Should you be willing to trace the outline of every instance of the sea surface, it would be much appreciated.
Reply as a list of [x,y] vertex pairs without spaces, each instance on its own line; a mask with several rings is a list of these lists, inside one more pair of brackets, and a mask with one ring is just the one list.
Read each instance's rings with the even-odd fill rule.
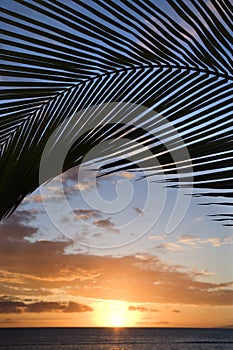
[[121,350],[125,349],[134,350],[206,350],[233,350],[233,330],[229,329],[195,329],[141,328],[124,328],[120,329],[104,328],[7,328],[0,328],[0,350],[81,350]]

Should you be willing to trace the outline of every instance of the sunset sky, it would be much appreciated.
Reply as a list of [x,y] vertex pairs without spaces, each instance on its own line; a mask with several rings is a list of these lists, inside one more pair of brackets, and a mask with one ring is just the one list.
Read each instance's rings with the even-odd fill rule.
[[[114,174],[96,178],[95,164],[73,168],[42,186],[25,198],[13,214],[0,222],[0,327],[229,327],[233,325],[233,274],[232,197],[223,194],[230,189],[217,191],[213,185],[212,193],[204,188],[167,188],[162,176],[123,170]],[[209,86],[217,91],[215,77],[205,78],[199,91],[194,91],[201,80],[201,74],[191,69],[191,78],[178,67],[178,73],[171,70],[177,59],[181,59],[182,67],[188,66],[189,59],[196,56],[196,52],[187,40],[192,38],[197,48],[203,45],[196,31],[175,12],[168,2],[162,0],[154,1],[165,14],[182,27],[187,35],[181,33],[182,51],[175,46],[170,52],[177,55],[169,69],[169,50],[161,52],[164,71],[155,67],[159,58],[153,58],[153,42],[149,43],[150,35],[159,32],[155,24],[160,23],[161,36],[166,22],[159,22],[159,14],[155,19],[149,11],[146,18],[136,11],[132,12],[138,29],[134,31],[126,12],[126,25],[118,28],[116,24],[121,22],[116,15],[115,24],[111,24],[110,2],[72,1],[49,2],[52,7],[45,8],[47,2],[2,0],[1,5],[5,9],[4,38],[10,41],[2,46],[6,51],[12,50],[23,59],[16,72],[17,61],[7,65],[13,70],[3,80],[8,83],[35,84],[35,89],[44,89],[43,83],[58,84],[57,90],[50,90],[50,84],[45,90],[45,95],[37,99],[36,92],[27,113],[32,115],[30,126],[22,126],[21,132],[34,130],[42,140],[45,131],[35,123],[46,116],[47,106],[55,120],[49,119],[49,126],[58,121],[66,120],[68,114],[84,102],[91,105],[90,96],[94,96],[98,102],[106,94],[107,78],[116,75],[109,86],[117,97],[117,102],[122,101],[117,94],[127,82],[136,81],[134,88],[126,86],[130,101],[150,100],[151,83],[163,82],[152,91],[155,105],[173,121],[163,141],[173,139],[179,149],[181,137],[191,144],[197,144],[205,139],[204,124],[211,138],[214,134],[217,140],[221,139],[221,133],[230,128],[231,111],[210,101],[217,113],[223,109],[222,115],[202,123],[202,111],[208,111],[207,101],[210,88],[202,94],[208,79],[213,82]],[[30,86],[24,99],[17,95],[8,109],[20,114],[30,99]],[[99,37],[94,27],[88,32],[92,20],[109,27],[109,37],[116,32],[120,39],[110,47],[111,41],[101,28]],[[212,157],[196,155],[196,165],[201,158],[201,176],[205,171],[205,157],[213,167],[213,173],[218,173],[218,152]],[[131,64],[137,55],[143,59],[154,59],[153,69],[147,65],[142,75],[136,75],[139,66]],[[125,61],[134,75],[124,80],[125,71],[120,65]],[[175,74],[181,74],[185,85],[176,90],[172,84],[177,84]],[[176,120],[177,106],[184,109],[191,104],[190,110]],[[77,12],[70,23],[60,9],[60,4],[72,17],[74,8]],[[63,85],[67,87],[67,106],[60,91]],[[218,13],[210,1],[206,3],[218,17]],[[188,97],[183,97],[187,85],[191,92]],[[199,106],[191,105],[200,98],[204,100]],[[122,15],[127,8],[127,2],[122,2]],[[144,85],[143,96],[138,88],[140,84]],[[43,61],[48,60],[48,68],[43,69]],[[226,161],[230,158],[232,150],[225,154]],[[174,93],[181,93],[181,104]],[[222,93],[230,86],[226,80]],[[111,151],[115,151],[115,139],[111,144]],[[9,9],[15,12],[15,18],[8,13]],[[32,169],[25,168],[19,169],[29,173]],[[180,137],[174,136],[176,126]],[[156,120],[153,127],[159,133]],[[145,27],[148,31],[147,36],[143,38]],[[221,122],[222,116],[230,118]],[[226,173],[233,169],[226,166]],[[195,14],[198,10],[190,5]],[[85,51],[90,58],[82,56]],[[203,23],[208,33],[208,24]],[[174,80],[167,80],[166,74]],[[91,117],[87,121],[95,123]],[[89,5],[95,9],[90,12]],[[200,111],[200,118],[195,119]],[[102,8],[101,3],[108,4]]]
[[[170,208],[177,194],[175,189],[166,189],[165,205],[158,216],[157,211],[162,206],[158,195],[164,185],[148,180],[135,181],[140,177],[137,173],[122,172],[97,179],[96,183],[91,171],[80,171],[78,179],[78,168],[74,168],[27,197],[13,215],[0,224],[0,289],[1,293],[0,308],[0,318],[1,326],[9,327],[38,326],[90,326],[203,327],[228,326],[232,324],[232,239],[231,228],[211,220],[210,214],[215,214],[215,205],[206,206],[198,204],[208,203],[207,199],[192,197],[189,207],[181,223],[170,233],[166,233],[167,220],[171,212]],[[153,196],[154,204],[147,205],[148,193]],[[122,209],[112,210],[118,200]],[[131,192],[130,203],[124,202],[127,195]],[[66,213],[67,203],[70,209],[70,215]],[[64,193],[61,192],[61,182],[64,187]],[[62,196],[65,192],[67,202]],[[88,206],[88,200],[92,207]]]

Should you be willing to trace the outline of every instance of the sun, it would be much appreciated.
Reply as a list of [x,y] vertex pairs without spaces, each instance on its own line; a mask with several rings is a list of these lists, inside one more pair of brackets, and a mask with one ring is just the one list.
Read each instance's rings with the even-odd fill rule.
[[103,301],[99,303],[95,306],[96,314],[96,324],[101,327],[107,327],[118,328],[135,326],[135,321],[137,321],[135,317],[135,313],[129,311],[128,307],[128,303],[121,301],[123,302],[112,300],[110,301]]
[[117,327],[124,327],[124,319],[119,315],[112,315],[111,318],[111,322],[112,326]]

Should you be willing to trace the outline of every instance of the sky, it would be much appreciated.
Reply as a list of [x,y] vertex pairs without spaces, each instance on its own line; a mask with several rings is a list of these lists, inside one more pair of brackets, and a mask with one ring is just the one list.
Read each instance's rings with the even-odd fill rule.
[[[177,191],[151,181],[150,177],[143,180],[138,180],[141,174],[124,171],[96,179],[91,169],[76,167],[57,177],[25,198],[14,214],[0,224],[0,267],[0,322],[3,327],[91,326],[176,327],[219,327],[232,325],[232,246],[233,240],[231,228],[222,226],[220,222],[214,222],[208,215],[214,212],[211,207],[198,205],[207,200],[192,197],[186,213],[178,226],[168,233],[166,229],[167,219],[171,213],[170,208],[172,202],[176,199]],[[157,213],[156,207],[162,207],[160,191],[165,193],[165,206]],[[153,204],[147,205],[149,194],[153,197]],[[131,191],[130,201],[126,201]],[[67,215],[67,207],[71,211]],[[188,195],[182,192],[183,197]]]
[[[99,177],[91,164],[73,168],[48,182],[26,197],[11,216],[0,222],[0,327],[194,327],[233,327],[233,289],[232,226],[228,226],[228,220],[221,221],[220,213],[229,215],[229,206],[213,205],[213,198],[207,189],[169,188],[162,182],[162,176],[144,172],[145,179],[140,172],[119,171],[114,174]],[[58,20],[38,12],[16,1],[2,0],[2,6],[29,17],[54,27],[50,34],[57,35]],[[61,36],[67,34],[67,43],[58,40],[62,53],[69,49],[66,59],[68,63],[81,70],[76,59],[82,57],[82,49],[77,50],[77,57],[71,57],[72,35],[77,33],[77,26],[69,26],[67,22],[60,20],[59,27],[63,32]],[[147,50],[152,50],[146,43],[138,39],[142,24],[146,24],[150,31],[156,32],[156,18],[149,17],[153,25],[134,12],[135,19],[142,21],[134,35],[127,32],[132,26],[127,25],[125,31],[106,21],[110,27]],[[199,36],[188,23],[183,21],[165,1],[158,0],[159,7],[169,15],[199,42]],[[46,36],[47,29],[31,23],[34,29],[30,35],[35,39],[48,43],[51,57],[57,58],[53,44],[58,42]],[[18,81],[53,81],[69,77],[68,83],[76,83],[75,68],[71,78],[57,66],[54,77],[19,77]],[[202,132],[202,123],[192,130],[193,121],[199,110],[184,116],[183,121],[189,123],[191,132]],[[18,21],[17,33],[26,37],[17,40],[23,44],[29,34],[20,27],[23,18]],[[101,66],[89,66],[86,74],[90,76],[103,71]],[[92,35],[92,45],[103,44],[104,49],[108,48],[108,43]],[[108,16],[108,11],[95,3],[86,1]],[[82,7],[83,14],[97,20],[95,14]],[[31,53],[38,54],[38,44],[31,43]],[[26,54],[27,50],[15,44],[14,50]],[[223,191],[216,201],[226,201]],[[5,30],[12,30],[12,24],[5,23]],[[169,109],[168,97],[164,92],[163,97]],[[10,75],[3,80],[15,80],[14,75]],[[120,147],[115,141],[111,145],[112,149]],[[67,0],[66,5],[73,6],[73,1]],[[4,45],[4,49],[12,49],[12,45]],[[207,4],[217,13],[209,0]],[[220,122],[219,117],[209,122]],[[198,196],[201,191],[207,196]],[[169,127],[174,130],[175,122]],[[86,37],[82,31],[80,38]],[[184,44],[184,53],[188,45]],[[177,52],[177,58],[183,57]],[[182,136],[182,124],[179,128]],[[40,27],[41,33],[35,32]],[[150,72],[151,79],[155,72]],[[224,127],[218,134],[225,131]]]

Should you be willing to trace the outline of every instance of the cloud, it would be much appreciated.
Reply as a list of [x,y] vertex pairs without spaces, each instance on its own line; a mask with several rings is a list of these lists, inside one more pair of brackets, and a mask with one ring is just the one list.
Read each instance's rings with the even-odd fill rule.
[[6,224],[12,223],[16,224],[29,223],[34,219],[36,218],[37,210],[34,209],[30,210],[21,210],[23,209],[15,211],[6,221],[3,222]]
[[168,242],[166,243],[162,243],[159,245],[155,247],[155,249],[160,250],[164,252],[168,251],[171,252],[177,252],[182,251],[182,246],[176,243]]
[[36,218],[36,212],[32,211],[21,210],[17,210],[14,214],[10,216],[7,220],[0,222],[0,242],[2,241],[1,240],[5,242],[14,241],[21,241],[25,237],[29,237],[38,232],[38,228],[28,225],[32,220]]
[[63,199],[64,195],[67,199],[71,191],[70,190],[72,189],[64,189],[64,191],[58,190],[55,191],[54,187],[46,187],[46,193],[44,194],[36,194],[25,197],[23,201],[23,204],[32,203],[36,204],[40,204],[46,201],[47,202],[55,202],[60,200]]
[[106,218],[108,219],[95,220],[94,223],[97,227],[106,228],[114,228],[115,225],[114,224],[111,220],[112,219]]
[[94,311],[93,308],[87,305],[81,304],[80,304],[72,301],[71,300],[65,308],[64,307],[64,312],[76,312],[80,313],[83,312],[87,312]]
[[161,233],[161,236],[157,235],[151,235],[147,237],[148,239],[155,240],[160,240],[160,241],[164,239],[163,235]]
[[93,186],[88,183],[78,183],[74,185],[73,188],[74,190],[83,191],[90,190]]
[[182,311],[175,309],[171,311],[174,313],[180,313]]
[[46,196],[38,195],[30,195],[32,196],[28,196],[24,198],[23,203],[31,202],[36,203],[41,203],[45,200],[50,199]]
[[160,311],[156,309],[152,309],[141,306],[129,306],[128,309],[129,311],[133,311],[146,312],[158,312]]
[[208,244],[212,246],[213,247],[219,247],[223,245],[233,244],[233,237],[228,237],[222,238],[218,237],[202,238],[196,236],[190,235],[183,235],[178,239],[178,243],[180,243],[184,245],[189,246],[196,248],[201,246],[202,245]]
[[98,218],[102,216],[101,212],[98,210],[90,209],[76,209],[75,211],[74,209],[75,217],[78,220],[87,220],[91,218]]
[[195,221],[196,223],[199,222],[203,222],[204,221],[204,217],[197,217],[194,219],[194,223]]
[[[153,255],[137,253],[133,255],[116,257],[110,256],[85,254],[79,251],[77,254],[68,250],[71,243],[67,241],[35,241],[25,240],[24,237],[36,233],[38,228],[23,224],[21,220],[28,222],[34,215],[19,211],[16,215],[11,217],[7,222],[3,222],[0,226],[0,254],[1,258],[0,273],[0,288],[3,293],[8,293],[12,296],[16,295],[22,297],[26,295],[32,299],[41,294],[45,298],[50,292],[50,300],[53,296],[64,295],[78,297],[123,300],[133,303],[169,303],[218,306],[222,305],[232,305],[233,295],[230,282],[224,283],[205,282],[198,280],[204,274],[200,272],[184,271],[184,267],[175,266],[165,262]],[[17,312],[25,308],[26,300],[4,300],[4,302],[14,301],[16,304],[1,305],[2,308],[12,308]],[[27,310],[41,306],[41,310],[46,307],[55,308],[56,304],[30,305]],[[56,306],[64,311],[68,306],[72,309],[73,305],[62,306]],[[106,225],[102,223],[102,227],[109,228],[109,218]],[[183,237],[186,241],[189,237]]]
[[74,167],[69,169],[65,172],[62,175],[63,184],[64,183],[69,182],[69,181],[73,182],[77,182],[79,174],[80,168],[80,166],[76,166]]
[[12,301],[0,301],[0,313],[8,314],[9,313],[13,313],[17,314],[18,313],[22,313],[24,305],[26,305],[22,302]]
[[186,245],[190,245],[192,246],[196,244],[199,240],[199,238],[192,235],[182,235],[178,240],[178,242]]
[[87,191],[93,189],[96,185],[97,187],[99,179],[96,179],[96,175],[94,171],[88,170],[88,168],[82,165],[80,166],[74,166],[76,167],[70,169],[61,175],[62,179],[63,187],[69,191],[69,193],[78,193],[75,191]]
[[93,223],[95,226],[100,228],[107,229],[111,232],[113,233],[117,233],[121,232],[119,230],[115,228],[115,225],[110,218],[105,219],[95,220]]
[[77,191],[84,191],[93,189],[99,182],[95,179],[95,175],[92,171],[88,171],[81,167],[77,166],[55,177],[50,181],[43,185],[43,194],[41,194],[39,188],[32,194],[23,199],[23,204],[33,203],[38,204],[42,203],[46,201],[51,201],[55,202],[65,198],[70,199],[73,195],[77,195]]
[[141,214],[143,214],[143,211],[138,207],[133,207],[133,209],[134,209],[136,213],[140,215]]
[[135,174],[125,171],[119,174],[117,174],[117,175],[126,179],[131,180],[135,178],[136,177]]
[[209,238],[205,240],[201,240],[201,243],[209,243],[214,247],[219,247],[226,244],[228,245],[229,244],[233,244],[233,237],[227,237],[222,239],[218,237],[212,237],[214,238]]
[[87,305],[81,304],[71,301],[67,303],[63,303],[55,301],[39,301],[31,303],[26,303],[23,301],[4,300],[7,298],[2,297],[4,298],[0,298],[0,313],[3,314],[34,313],[57,312],[71,313],[74,312],[80,313],[83,312],[88,312],[93,311],[93,308]]

